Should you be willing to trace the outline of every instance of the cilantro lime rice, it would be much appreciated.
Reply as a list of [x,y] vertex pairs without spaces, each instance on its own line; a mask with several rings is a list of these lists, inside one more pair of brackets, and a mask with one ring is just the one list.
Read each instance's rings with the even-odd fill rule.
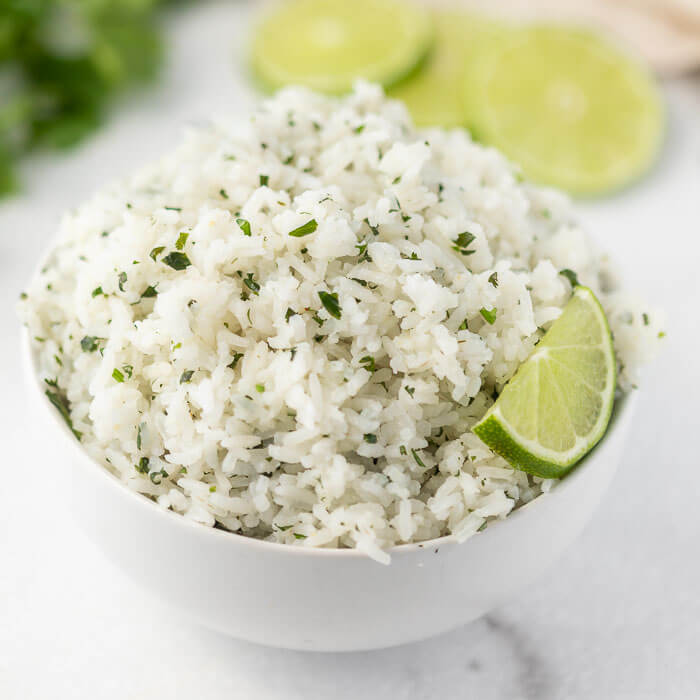
[[322,97],[302,89],[285,89],[242,122],[221,123],[189,132],[184,143],[157,163],[100,193],[61,222],[59,239],[21,306],[49,398],[93,458],[135,490],[187,518],[249,536],[305,547],[355,547],[386,563],[389,546],[452,534],[462,541],[550,488],[553,483],[515,471],[470,431],[566,304],[576,280],[592,288],[604,306],[614,335],[621,392],[630,389],[662,332],[658,315],[620,291],[612,268],[575,221],[569,201],[559,193],[529,185],[497,151],[474,144],[463,130],[414,130],[401,103],[386,100],[378,87],[359,83],[354,93],[343,99]]

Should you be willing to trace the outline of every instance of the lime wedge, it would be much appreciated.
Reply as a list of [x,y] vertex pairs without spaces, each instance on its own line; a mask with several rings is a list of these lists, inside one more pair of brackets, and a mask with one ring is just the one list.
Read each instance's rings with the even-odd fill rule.
[[496,147],[521,166],[526,177],[541,183],[560,187],[579,195],[599,194],[622,187],[642,175],[652,164],[659,150],[663,134],[664,115],[660,95],[650,75],[639,65],[590,33],[551,26],[538,26],[513,32],[490,48],[470,70],[465,82],[465,99],[475,131],[479,138]]
[[430,14],[419,6],[397,0],[293,0],[279,6],[263,20],[258,29],[252,47],[252,65],[257,76],[266,87],[274,89],[290,84],[304,85],[323,92],[339,94],[349,91],[355,79],[362,78],[390,86],[406,76],[424,59],[431,47],[433,39],[433,28]]
[[563,476],[601,439],[608,425],[614,400],[616,377],[616,364],[611,335],[604,312],[590,288],[579,286],[559,317],[544,336],[531,355],[519,368],[482,420],[474,426],[473,432],[495,452],[500,455],[515,468],[545,478],[557,478]]
[[435,45],[423,66],[389,91],[389,95],[405,102],[417,126],[439,126],[448,128],[466,125],[466,117],[464,104],[459,86],[464,80],[466,67],[475,61],[480,51],[489,46],[496,36],[505,31],[505,26],[481,15],[463,12],[445,12],[434,13]]

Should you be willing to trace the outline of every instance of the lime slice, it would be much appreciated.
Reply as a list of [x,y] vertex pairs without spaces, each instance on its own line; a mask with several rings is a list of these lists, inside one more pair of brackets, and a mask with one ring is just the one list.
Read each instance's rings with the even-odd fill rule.
[[546,184],[561,187],[575,194],[590,195],[615,190],[641,176],[653,163],[662,141],[664,117],[660,95],[651,77],[640,65],[587,32],[548,26],[540,26],[514,32],[493,46],[470,71],[465,83],[465,98],[477,136],[495,146],[520,165],[528,178]]
[[474,426],[473,432],[495,452],[503,457],[515,468],[545,478],[557,478],[566,474],[602,437],[608,425],[614,400],[616,377],[616,364],[611,335],[604,312],[590,288],[579,286],[559,317],[544,336],[530,357],[519,368],[482,420]]
[[398,0],[293,0],[277,7],[259,26],[252,47],[252,62],[254,71],[266,87],[275,89],[288,84],[304,85],[323,92],[339,94],[349,91],[356,79],[363,78],[389,86],[404,78],[424,59],[432,45],[433,31],[430,13],[418,6]]
[[491,44],[495,37],[505,31],[505,26],[478,14],[458,12],[436,12],[434,18],[436,36],[434,48],[421,68],[389,91],[389,95],[405,102],[417,126],[440,126],[448,128],[462,126],[466,123],[465,109],[459,85],[464,81],[466,67],[476,60],[479,53]]

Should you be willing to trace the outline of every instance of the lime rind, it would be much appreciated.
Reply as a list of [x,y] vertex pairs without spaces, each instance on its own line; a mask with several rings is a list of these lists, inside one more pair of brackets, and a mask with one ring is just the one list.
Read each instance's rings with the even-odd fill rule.
[[290,84],[302,85],[327,94],[342,94],[350,91],[355,81],[361,78],[389,87],[411,75],[429,54],[434,42],[434,29],[431,14],[421,6],[394,0],[295,0],[276,7],[263,18],[258,27],[251,49],[251,69],[259,84],[269,92]]
[[[616,362],[610,329],[603,309],[591,289],[579,286],[575,290],[571,301],[575,304],[583,303],[593,315],[600,333],[598,338],[583,344],[578,343],[568,346],[561,342],[564,338],[560,330],[575,315],[567,307],[538,345],[533,353],[510,380],[497,400],[473,430],[480,439],[515,468],[543,478],[561,478],[601,440],[607,428],[613,408],[616,383]],[[574,381],[584,382],[599,398],[599,409],[590,429],[582,435],[575,431],[576,422],[582,416],[571,416],[571,396],[568,403],[562,393],[562,385],[550,376],[544,378],[552,395],[560,394],[559,409],[555,415],[544,416],[555,427],[550,433],[563,436],[561,450],[542,444],[540,426],[543,373],[552,361],[551,355],[567,348],[587,348],[603,353],[603,361],[594,366],[588,366],[588,370],[603,368],[603,387],[591,371],[577,371],[568,365],[566,371],[574,374]],[[567,421],[570,430],[555,430]],[[571,445],[571,431],[575,437]]]

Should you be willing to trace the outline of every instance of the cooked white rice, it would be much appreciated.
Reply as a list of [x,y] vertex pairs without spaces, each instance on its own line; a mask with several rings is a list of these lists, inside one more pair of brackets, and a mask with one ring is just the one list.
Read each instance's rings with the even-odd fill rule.
[[[614,331],[622,391],[628,389],[660,330],[658,317],[619,294],[609,267],[574,220],[569,200],[558,193],[528,185],[498,152],[475,144],[464,131],[414,130],[402,105],[385,99],[379,88],[361,83],[350,97],[332,100],[300,89],[285,89],[242,124],[224,123],[190,132],[185,143],[154,165],[100,193],[62,221],[59,240],[47,264],[33,282],[22,308],[45,377],[58,383],[49,390],[68,399],[72,423],[88,453],[135,490],[197,522],[264,539],[307,547],[356,547],[385,563],[391,545],[425,540],[450,533],[463,540],[550,488],[551,483],[512,469],[469,431],[567,302],[572,288],[560,269],[571,269],[599,295]],[[332,317],[318,293],[336,294],[340,318]],[[313,219],[318,228],[302,237],[289,234]],[[481,309],[497,309],[492,326],[483,319]],[[457,240],[468,255],[453,249]]]

